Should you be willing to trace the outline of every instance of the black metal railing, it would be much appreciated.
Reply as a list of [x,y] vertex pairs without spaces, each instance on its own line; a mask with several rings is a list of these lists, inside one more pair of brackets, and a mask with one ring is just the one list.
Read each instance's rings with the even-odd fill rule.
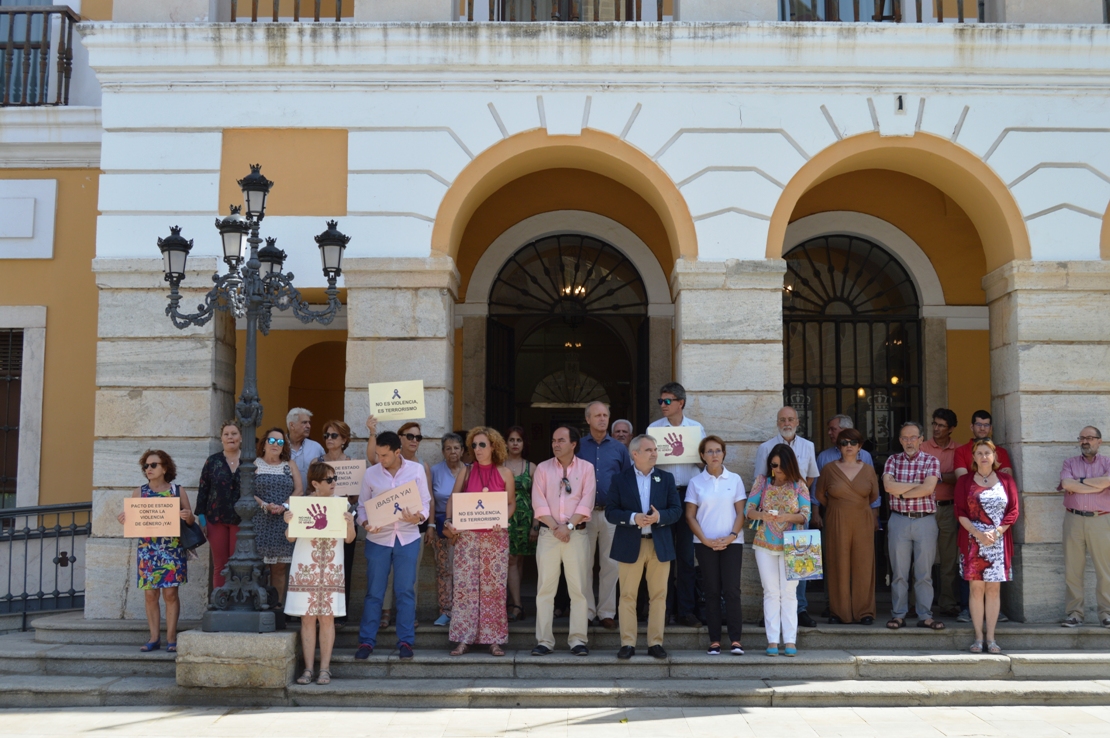
[[[905,22],[904,7],[910,0],[852,0],[850,8],[846,0],[781,0],[781,15],[784,20],[803,22],[823,21],[832,22]],[[914,0],[916,22],[951,22],[964,23],[971,19],[985,21],[985,0]],[[925,18],[927,11],[932,17]]]
[[[487,0],[467,0],[467,17],[469,21],[490,19],[508,22],[562,21],[579,22],[610,21],[644,21],[643,8],[646,0],[488,0],[488,16],[482,6]],[[663,19],[664,0],[656,0],[656,19]],[[479,17],[475,18],[476,4],[478,9]]]
[[[73,55],[73,30],[80,17],[67,6],[0,6],[0,103],[4,106],[29,106],[68,105]],[[55,58],[53,72],[51,68],[52,54]]]
[[[278,22],[284,18],[288,18],[287,13],[291,11],[293,21],[298,22],[310,20],[306,14],[311,13],[311,20],[316,22],[333,20],[330,12],[322,14],[325,4],[322,0],[270,0],[267,4],[256,0],[242,0],[244,16],[242,20],[246,20],[245,14],[249,3],[250,22],[258,22],[260,17],[266,18],[267,14],[260,15],[260,9],[264,9],[268,3],[270,7],[269,16],[273,22]],[[339,23],[342,19],[344,4],[343,0],[329,0],[327,6],[334,6],[334,21]],[[230,0],[231,22],[239,22],[239,0]]]
[[91,532],[92,503],[65,504],[0,510],[0,615],[23,613],[23,629],[30,614],[83,607],[85,592],[85,544]]

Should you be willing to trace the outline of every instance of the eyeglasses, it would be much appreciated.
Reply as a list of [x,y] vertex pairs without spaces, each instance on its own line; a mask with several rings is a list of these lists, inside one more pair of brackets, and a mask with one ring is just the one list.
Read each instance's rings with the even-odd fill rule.
[[915,435],[911,436],[901,436],[900,439],[903,442],[911,442],[916,441],[921,439],[921,435]]
[[657,400],[660,406],[669,406],[673,403],[679,401],[675,399],[666,398],[662,398]]
[[148,463],[141,464],[144,471],[149,469],[153,469],[157,468],[161,466],[160,462]]
[[781,468],[781,467],[780,463],[773,462],[771,463],[770,464],[770,468],[775,469]]
[[338,478],[337,476],[328,476],[321,480],[328,484],[332,484],[336,482]]
[[423,435],[408,433],[406,433],[401,436],[410,441],[421,442],[423,439]]
[[564,492],[567,494],[571,494],[572,490],[571,483],[567,477],[563,477],[561,481],[564,488]]
[[988,429],[992,427],[992,422],[976,422],[971,425],[976,428]]
[[854,440],[843,440],[838,442],[838,446],[842,448],[850,445],[853,446],[858,446],[860,441]]
[[486,448],[488,444],[485,442],[474,442],[470,445],[472,449]]
[[266,440],[267,445],[271,445],[284,446],[286,440],[279,438],[268,437]]
[[341,438],[341,434],[334,432],[323,433],[323,437],[328,440],[338,439]]
[[707,449],[703,452],[706,455],[719,455],[724,453],[723,449],[717,448]]
[[1077,441],[1084,442],[1091,442],[1096,440],[1100,440],[1100,436],[1089,435],[1084,436],[1079,436]]
[[934,428],[946,429],[950,427],[948,424],[941,422],[934,421],[931,425]]

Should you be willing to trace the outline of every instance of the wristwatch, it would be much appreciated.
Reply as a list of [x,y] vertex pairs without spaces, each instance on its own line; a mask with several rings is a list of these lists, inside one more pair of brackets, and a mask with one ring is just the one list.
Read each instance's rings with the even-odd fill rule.
[[576,530],[576,526],[573,522],[569,522],[565,524],[567,525],[568,530],[572,531]]

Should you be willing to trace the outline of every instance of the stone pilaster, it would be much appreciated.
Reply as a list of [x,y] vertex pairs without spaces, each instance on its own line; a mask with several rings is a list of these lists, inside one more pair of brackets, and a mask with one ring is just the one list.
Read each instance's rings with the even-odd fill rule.
[[[992,411],[997,441],[1006,447],[1013,459],[1021,496],[1021,517],[1015,529],[1015,582],[1003,588],[1003,606],[1009,614],[1030,622],[1051,621],[1064,617],[1064,588],[1062,550],[1062,494],[1056,491],[1062,460],[1078,453],[1076,438],[1083,425],[1104,427],[1110,414],[1110,372],[1106,371],[1110,350],[1110,324],[1101,317],[1110,312],[1110,263],[1103,261],[1057,262],[1014,261],[990,273],[982,280],[990,310]],[[1093,613],[1093,574],[1088,566],[1088,610]]]
[[[124,499],[143,481],[138,458],[146,448],[161,448],[169,453],[179,469],[176,481],[184,487],[193,503],[204,459],[218,447],[219,423],[233,415],[235,350],[234,324],[229,316],[219,313],[205,327],[177,330],[164,313],[168,294],[160,259],[98,259],[93,262],[99,294],[93,493],[93,527],[86,554],[87,588],[85,614],[87,618],[144,618],[143,595],[136,587],[135,541],[122,538],[122,527],[116,519]],[[210,578],[207,554],[189,563],[188,583],[181,588],[182,618],[199,618],[206,607]],[[198,258],[190,261],[182,309],[195,308],[210,285],[217,260]]]

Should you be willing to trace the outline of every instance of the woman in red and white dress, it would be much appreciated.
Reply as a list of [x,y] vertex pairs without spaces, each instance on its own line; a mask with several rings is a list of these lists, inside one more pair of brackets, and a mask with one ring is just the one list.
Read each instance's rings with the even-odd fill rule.
[[[354,516],[349,512],[344,512],[347,528],[345,538],[336,539],[318,538],[294,538],[286,534],[288,539],[295,542],[290,571],[285,607],[285,614],[299,616],[301,620],[301,638],[305,668],[297,683],[306,685],[312,681],[316,646],[316,630],[319,623],[320,667],[317,684],[330,684],[330,662],[335,640],[335,617],[342,617],[346,615],[343,543],[351,543],[355,537]],[[334,497],[336,478],[335,470],[327,463],[315,462],[308,468],[307,477],[311,496]],[[292,512],[286,510],[284,518],[287,525],[292,519]]]

